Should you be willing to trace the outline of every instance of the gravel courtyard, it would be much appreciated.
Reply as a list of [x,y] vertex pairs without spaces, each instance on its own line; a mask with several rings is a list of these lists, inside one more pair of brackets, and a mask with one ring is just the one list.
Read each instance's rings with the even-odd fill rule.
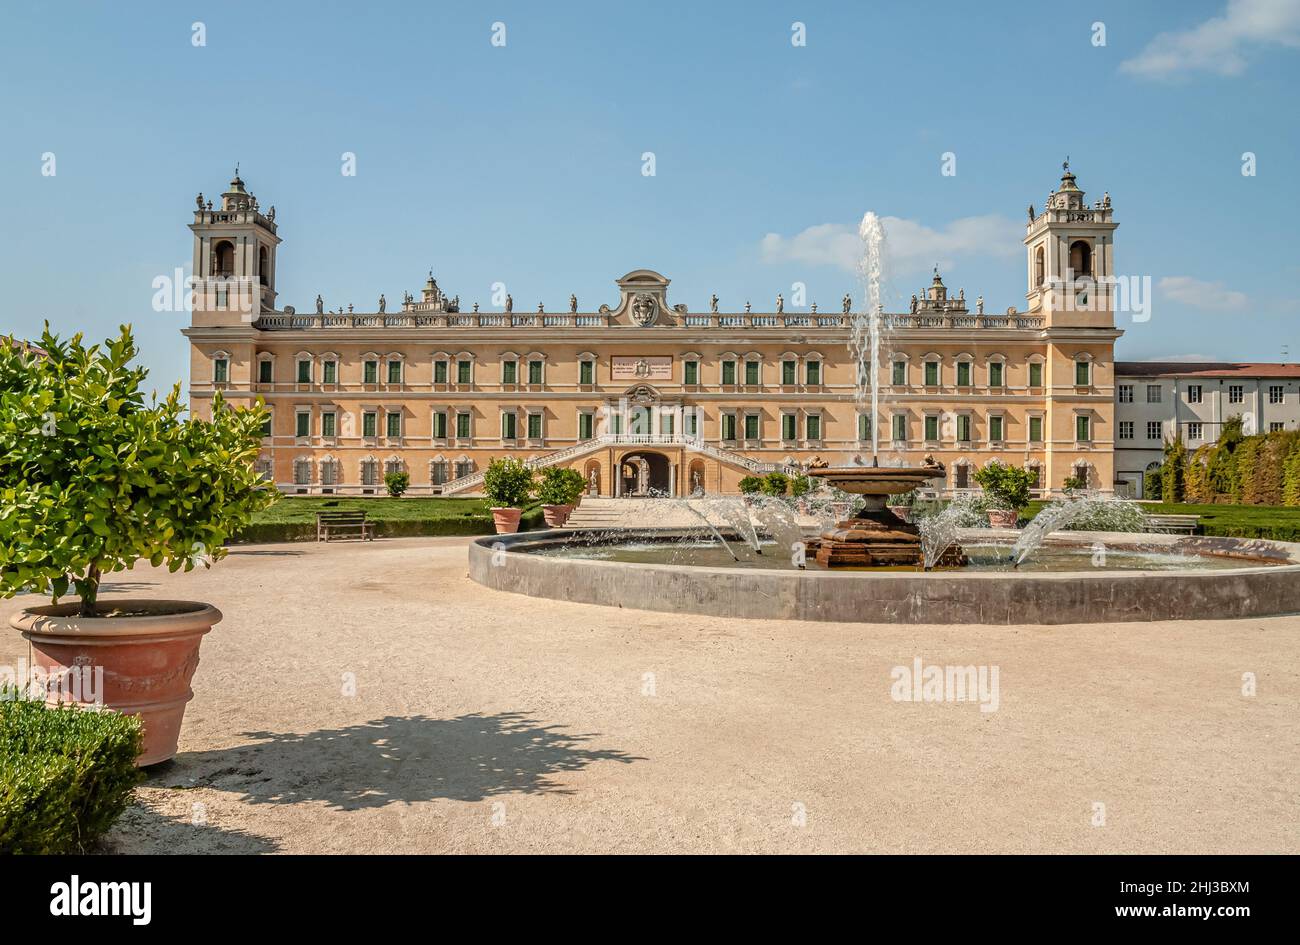
[[[153,772],[109,841],[116,852],[383,852],[863,852],[1300,853],[1300,618],[1051,627],[906,626],[726,620],[542,601],[485,590],[466,577],[466,539],[395,540],[240,547],[209,571],[176,576],[144,566],[109,578],[103,596],[181,597],[214,603],[226,617],[205,640],[176,760]],[[975,702],[904,702],[891,699],[891,669],[922,664],[998,667],[998,710],[984,713]],[[15,630],[0,637],[0,663],[15,665],[28,649]],[[28,602],[24,597],[0,603],[3,620]],[[1244,673],[1254,673],[1258,692],[1243,696]]]

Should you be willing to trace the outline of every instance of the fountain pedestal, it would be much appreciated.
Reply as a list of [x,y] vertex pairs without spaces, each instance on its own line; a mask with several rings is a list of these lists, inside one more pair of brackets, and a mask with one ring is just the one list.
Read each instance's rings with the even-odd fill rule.
[[[814,561],[823,567],[922,567],[924,562],[920,531],[918,527],[902,520],[886,507],[887,497],[910,491],[932,479],[942,477],[946,471],[941,464],[930,461],[919,467],[829,467],[808,470],[808,475],[826,480],[844,491],[865,496],[865,506],[854,516],[838,523],[815,540]],[[965,559],[959,547],[953,546],[937,563],[942,566],[963,564]]]

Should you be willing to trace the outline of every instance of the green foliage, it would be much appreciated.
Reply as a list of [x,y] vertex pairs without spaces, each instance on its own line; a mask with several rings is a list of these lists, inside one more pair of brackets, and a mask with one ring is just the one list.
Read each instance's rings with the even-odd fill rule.
[[812,489],[812,482],[811,477],[801,474],[791,478],[790,483],[790,495],[797,498],[808,494]]
[[1209,458],[1207,453],[1203,452],[1207,447],[1197,451],[1191,455],[1183,472],[1183,490],[1182,501],[1193,502],[1209,502],[1213,495],[1208,468]]
[[790,477],[782,473],[773,471],[762,477],[761,492],[766,495],[774,497],[780,497],[786,495],[790,484]]
[[534,472],[521,460],[510,457],[492,459],[484,473],[484,491],[492,507],[505,508],[522,508],[528,501],[532,492],[534,480]]
[[1036,475],[1030,470],[1003,463],[997,460],[992,460],[976,471],[973,478],[984,490],[989,507],[1003,510],[1018,511],[1027,506],[1030,500],[1030,491]]
[[1282,501],[1285,506],[1300,506],[1300,448],[1294,448],[1289,453],[1283,463],[1282,490]]
[[542,469],[534,493],[537,500],[545,505],[573,505],[586,488],[586,482],[578,470],[551,466]]
[[1145,471],[1143,478],[1143,498],[1159,498],[1162,491],[1162,471],[1158,466],[1156,469]]
[[916,506],[918,499],[918,495],[915,489],[900,494],[889,496],[887,500],[887,506],[897,508],[912,508]]
[[253,470],[266,412],[264,406],[229,408],[218,393],[212,401],[212,420],[184,419],[178,383],[161,403],[155,397],[147,404],[141,387],[148,372],[130,364],[137,353],[129,326],[103,345],[83,346],[80,333],[64,343],[46,325],[40,344],[49,354],[42,358],[0,341],[0,598],[28,590],[59,599],[73,586],[81,598],[83,616],[93,616],[101,576],[132,567],[140,559],[186,572],[225,555],[225,542],[277,498]]
[[1075,518],[1066,526],[1068,530],[1088,531],[1140,533],[1146,531],[1146,515],[1136,503],[1117,501],[1090,503],[1084,513]]
[[1161,470],[1161,500],[1167,503],[1181,502],[1184,498],[1185,475],[1187,462],[1187,453],[1186,446],[1178,436],[1164,444],[1164,459]]
[[1072,475],[1065,478],[1063,482],[1063,489],[1066,494],[1071,494],[1087,490],[1087,482],[1085,477]]
[[742,494],[755,494],[761,491],[763,487],[763,481],[760,477],[752,476],[745,476],[740,479],[738,483],[738,488]]
[[7,853],[52,854],[85,852],[108,830],[130,802],[132,788],[143,776],[134,763],[142,748],[142,727],[139,717],[70,706],[47,708],[43,702],[17,698],[15,691],[0,689],[0,849]]
[[402,471],[387,473],[384,478],[385,485],[389,495],[394,498],[400,498],[405,493],[409,486],[410,482],[410,478],[409,473]]

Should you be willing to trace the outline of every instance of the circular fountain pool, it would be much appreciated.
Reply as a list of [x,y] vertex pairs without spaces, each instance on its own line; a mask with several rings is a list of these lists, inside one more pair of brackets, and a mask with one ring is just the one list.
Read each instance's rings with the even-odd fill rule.
[[630,533],[553,531],[478,538],[470,547],[470,576],[488,587],[535,596],[640,609],[737,617],[862,622],[1024,624],[1088,623],[1259,616],[1300,612],[1300,545],[1244,539],[1117,533],[1066,532],[1054,534],[1018,569],[1010,566],[1008,534],[976,528],[961,533],[968,566],[925,572],[912,568],[843,569],[801,568],[787,546],[760,542],[757,550],[731,539],[738,561],[718,541],[701,539],[697,531],[647,530]]

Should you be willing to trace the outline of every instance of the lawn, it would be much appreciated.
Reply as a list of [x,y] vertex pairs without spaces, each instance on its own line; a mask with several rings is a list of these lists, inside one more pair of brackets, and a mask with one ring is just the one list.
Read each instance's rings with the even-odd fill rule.
[[[236,540],[254,542],[271,541],[314,540],[316,536],[316,512],[365,510],[368,520],[378,523],[377,535],[392,537],[422,535],[467,535],[490,534],[494,529],[488,502],[480,498],[430,497],[402,497],[283,496],[275,505],[257,515],[252,526],[240,534]],[[536,527],[541,520],[540,507],[529,506],[521,523],[521,529]]]
[[[1201,517],[1199,532],[1206,535],[1252,538],[1263,538],[1284,541],[1300,541],[1300,507],[1287,507],[1219,504],[1141,503],[1143,510],[1150,514],[1195,514]],[[1024,513],[1030,519],[1044,506],[1043,502],[1033,502]]]

